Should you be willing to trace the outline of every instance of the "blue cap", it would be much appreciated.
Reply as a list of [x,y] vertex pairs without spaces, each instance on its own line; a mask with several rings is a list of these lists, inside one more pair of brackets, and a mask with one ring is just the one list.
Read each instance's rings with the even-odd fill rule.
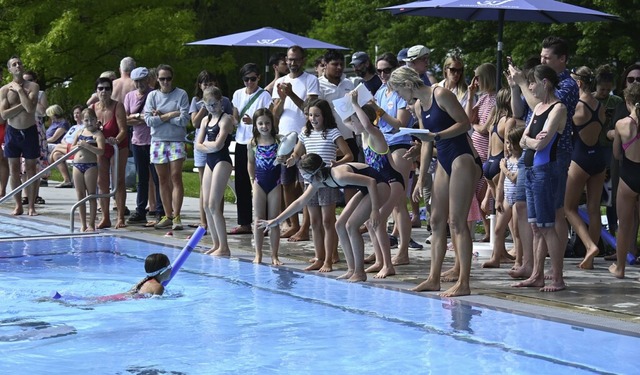
[[409,48],[404,48],[400,50],[397,55],[397,60],[400,61],[405,61],[403,60],[407,59],[408,53]]

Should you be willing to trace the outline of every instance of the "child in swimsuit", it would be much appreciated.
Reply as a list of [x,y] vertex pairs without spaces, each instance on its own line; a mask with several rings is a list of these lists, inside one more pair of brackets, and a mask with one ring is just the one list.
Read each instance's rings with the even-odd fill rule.
[[366,164],[352,162],[336,166],[328,167],[319,155],[310,152],[301,158],[299,167],[305,178],[309,182],[303,194],[274,219],[258,221],[258,227],[276,230],[281,222],[302,209],[321,187],[344,188],[353,188],[359,190],[347,204],[336,223],[336,228],[341,246],[344,252],[348,268],[347,272],[337,278],[355,282],[366,281],[367,277],[364,268],[364,243],[359,228],[368,220],[367,226],[374,229],[379,241],[385,237],[388,239],[385,226],[381,224],[380,209],[382,203],[389,199],[390,190],[389,186],[380,173]]
[[164,291],[164,287],[161,282],[168,280],[171,274],[172,267],[169,259],[165,254],[159,253],[153,253],[146,257],[145,262],[145,272],[148,274],[130,290],[128,294],[141,295],[147,294],[154,295],[162,295]]
[[[95,194],[97,186],[98,175],[97,160],[97,155],[102,155],[105,150],[105,138],[99,127],[96,114],[93,109],[87,108],[83,112],[84,129],[76,134],[72,145],[81,148],[74,157],[73,166],[73,174],[74,184],[76,189],[78,200],[84,199],[87,195]],[[90,199],[89,204],[90,210],[88,223],[86,216],[86,204],[79,205],[79,210],[82,232],[91,232],[95,231],[95,222],[97,210],[97,204],[96,199]]]
[[[264,238],[264,232],[257,229],[257,220],[272,219],[280,214],[281,201],[280,166],[275,164],[279,142],[279,137],[274,122],[274,117],[270,109],[262,108],[255,111],[253,118],[253,136],[247,151],[249,175],[253,186],[253,202],[255,222],[256,227],[254,231],[255,250],[256,254],[253,263],[262,263],[262,253]],[[284,264],[278,258],[280,235],[279,230],[274,230],[270,232],[271,258],[271,263],[276,266]]]

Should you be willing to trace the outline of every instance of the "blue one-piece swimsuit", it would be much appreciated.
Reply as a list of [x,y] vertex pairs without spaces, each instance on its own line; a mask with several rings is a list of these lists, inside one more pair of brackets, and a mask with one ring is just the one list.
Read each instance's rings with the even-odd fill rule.
[[[229,152],[229,147],[231,140],[231,136],[227,135],[224,146],[219,150],[217,152],[207,153],[207,166],[213,171],[214,167],[218,162],[225,161],[231,164],[232,163]],[[225,113],[221,113],[214,126],[210,126],[212,117],[213,116],[209,115],[209,121],[207,126],[205,130],[206,132],[207,141],[215,141],[220,131],[219,122],[222,117]]]
[[277,156],[278,143],[273,143],[275,144],[264,146],[258,145],[255,149],[255,162],[256,166],[255,173],[255,178],[259,185],[266,194],[269,194],[280,182],[280,165],[274,165],[274,162]]
[[[453,161],[459,156],[466,154],[474,155],[473,151],[470,144],[470,140],[467,132],[451,138],[441,139],[435,143],[438,154],[438,162],[444,169],[447,175],[451,175]],[[430,131],[436,133],[449,128],[456,122],[449,114],[441,109],[437,103],[436,99],[435,92],[439,87],[433,89],[432,105],[429,110],[422,111],[422,118],[424,127]],[[482,168],[481,158],[476,157],[475,160],[479,167]]]

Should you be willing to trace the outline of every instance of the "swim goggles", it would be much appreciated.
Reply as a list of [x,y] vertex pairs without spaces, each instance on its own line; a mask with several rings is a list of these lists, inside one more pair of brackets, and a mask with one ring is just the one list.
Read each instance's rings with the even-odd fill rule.
[[171,264],[167,266],[156,271],[151,273],[147,273],[147,276],[150,277],[154,277],[159,275],[163,273],[168,270],[170,270],[172,269],[172,265]]

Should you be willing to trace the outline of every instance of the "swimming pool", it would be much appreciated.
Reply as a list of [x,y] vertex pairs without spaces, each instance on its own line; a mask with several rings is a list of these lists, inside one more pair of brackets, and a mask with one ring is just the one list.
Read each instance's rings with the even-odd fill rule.
[[0,242],[0,274],[4,276],[0,289],[0,351],[0,373],[27,373],[170,374],[365,373],[472,373],[608,373],[625,374],[638,373],[634,361],[640,338],[500,311],[459,302],[347,282],[230,259],[192,254],[162,297],[97,304],[81,300],[68,300],[65,305],[47,298],[55,289],[64,295],[79,297],[101,296],[126,291],[143,276],[143,260],[149,253],[161,251],[173,259],[181,249],[107,235],[75,238],[40,239]]
[[25,216],[17,217],[9,215],[0,214],[1,229],[0,232],[0,238],[20,238],[36,236],[47,236],[61,234],[66,234],[70,233],[69,226],[64,227],[59,225],[51,224],[38,218]]

